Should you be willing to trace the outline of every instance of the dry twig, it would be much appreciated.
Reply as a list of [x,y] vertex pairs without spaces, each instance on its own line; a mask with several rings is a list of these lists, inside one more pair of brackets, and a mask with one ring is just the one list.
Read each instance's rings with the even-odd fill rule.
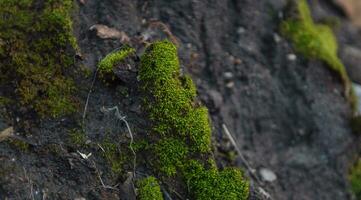
[[241,159],[244,165],[250,173],[251,175],[258,184],[259,185],[258,189],[261,194],[267,199],[272,199],[272,197],[260,186],[262,185],[260,180],[256,173],[256,170],[251,167],[249,163],[245,158],[242,153],[230,132],[225,124],[222,124],[222,128],[224,131],[229,140],[236,150],[240,159]]

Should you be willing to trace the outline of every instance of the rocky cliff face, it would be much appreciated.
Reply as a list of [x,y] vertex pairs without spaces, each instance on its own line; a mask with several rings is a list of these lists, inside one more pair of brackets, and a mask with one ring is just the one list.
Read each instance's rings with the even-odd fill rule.
[[[2,130],[12,125],[29,147],[23,150],[8,142],[0,142],[0,199],[83,199],[134,199],[128,172],[132,172],[132,155],[127,146],[130,140],[126,126],[110,110],[102,109],[117,106],[122,115],[126,116],[136,138],[140,139],[146,134],[147,120],[142,112],[137,80],[138,60],[137,55],[116,72],[117,79],[109,85],[105,83],[95,74],[99,60],[109,53],[127,43],[136,48],[139,57],[142,53],[146,44],[155,40],[167,38],[177,43],[183,73],[190,74],[197,87],[200,101],[208,107],[212,119],[214,152],[219,167],[232,165],[242,167],[251,184],[251,199],[351,199],[347,177],[348,170],[358,151],[359,139],[351,130],[349,124],[351,109],[344,96],[341,80],[320,61],[307,59],[295,53],[290,42],[280,36],[279,27],[287,1],[280,0],[261,1],[245,0],[204,1],[190,0],[175,1],[115,0],[109,1],[83,0],[78,2],[73,14],[74,31],[79,47],[79,53],[75,59],[77,68],[86,69],[94,73],[87,78],[83,75],[77,75],[75,79],[78,88],[76,96],[79,102],[79,113],[59,119],[38,120],[13,108],[6,107],[0,126]],[[340,29],[336,28],[342,53],[346,47],[361,48],[360,35],[346,19],[340,18]],[[327,0],[311,4],[315,20],[323,21],[341,15]],[[137,173],[144,175],[151,172],[146,163],[152,159],[152,155],[138,155]],[[226,128],[234,136],[237,146],[243,154],[243,160],[238,156],[230,156],[235,150],[226,136]],[[183,199],[174,191],[169,191],[169,185],[163,185],[162,189],[174,199]],[[115,160],[122,165],[116,179],[114,175]],[[106,141],[119,141],[115,151],[109,150],[114,147]],[[82,154],[91,155],[86,160]]]

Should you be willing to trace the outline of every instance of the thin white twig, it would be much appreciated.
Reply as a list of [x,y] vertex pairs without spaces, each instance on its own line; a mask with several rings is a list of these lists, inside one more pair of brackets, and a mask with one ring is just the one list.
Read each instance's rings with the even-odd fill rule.
[[91,86],[87,96],[86,102],[84,108],[83,114],[82,125],[84,126],[86,114],[89,102],[90,96],[92,92],[96,79],[99,67],[97,67],[93,77]]
[[250,166],[248,162],[243,155],[235,141],[233,137],[229,131],[226,125],[224,124],[222,124],[222,127],[227,136],[232,144],[235,148],[239,156],[246,167],[253,175],[255,172],[255,170]]
[[255,174],[256,170],[251,167],[249,163],[245,158],[242,153],[234,139],[234,138],[230,132],[225,124],[222,124],[222,127],[226,135],[229,139],[232,144],[236,150],[240,158],[247,169],[251,174],[254,178],[256,182],[257,182],[259,186],[258,188],[262,195],[263,195],[267,198],[265,199],[272,199],[272,197],[261,187],[261,183],[256,173]]
[[102,179],[99,171],[97,167],[96,166],[95,162],[93,160],[92,162],[93,164],[99,179],[103,187],[103,188],[107,189],[118,190],[117,188],[111,186],[105,185]]
[[101,150],[105,153],[105,151],[103,147],[98,143],[97,145],[98,145]]
[[110,111],[115,111],[115,114],[116,118],[120,120],[125,123],[126,126],[131,139],[129,146],[131,151],[132,151],[134,157],[133,158],[133,167],[132,186],[135,194],[135,191],[134,180],[136,173],[136,153],[133,148],[134,139],[133,134],[129,125],[128,121],[126,120],[126,116],[123,116],[121,115],[117,106],[113,106],[115,107],[108,108],[102,107],[101,110],[103,113],[112,112]]

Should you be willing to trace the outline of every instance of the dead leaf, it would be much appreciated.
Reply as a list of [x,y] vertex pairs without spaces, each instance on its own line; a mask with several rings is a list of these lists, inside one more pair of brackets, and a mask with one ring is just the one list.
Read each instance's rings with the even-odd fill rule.
[[90,27],[90,30],[96,30],[97,32],[97,36],[102,39],[120,39],[122,43],[123,42],[129,42],[130,40],[130,39],[126,33],[122,31],[120,31],[114,28],[111,28],[105,25],[99,24],[97,24]]
[[361,7],[361,1],[359,0],[335,0],[335,3],[341,7],[354,24],[360,28],[361,28],[361,11],[360,13]]
[[83,5],[86,3],[85,0],[79,0],[79,2]]
[[10,128],[7,128],[0,133],[0,142],[1,142],[10,137],[14,134],[14,130],[13,127],[8,127]]

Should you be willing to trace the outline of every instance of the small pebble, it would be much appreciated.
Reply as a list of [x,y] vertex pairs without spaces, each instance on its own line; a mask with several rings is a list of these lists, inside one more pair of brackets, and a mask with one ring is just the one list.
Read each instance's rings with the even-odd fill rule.
[[237,33],[240,34],[244,34],[246,31],[244,27],[240,27],[237,29]]
[[274,41],[277,43],[279,43],[281,41],[281,37],[276,33],[274,33],[273,36]]
[[235,84],[233,81],[226,84],[227,89],[228,88],[233,88]]
[[232,79],[233,77],[233,73],[231,72],[224,72],[223,76],[227,79]]
[[234,61],[235,66],[236,65],[238,65],[242,64],[242,60],[238,58],[237,57]]
[[287,57],[288,60],[291,61],[295,61],[297,58],[298,57],[294,54],[288,54]]
[[276,174],[271,170],[267,168],[261,168],[259,172],[264,181],[271,182],[275,181],[277,178]]

